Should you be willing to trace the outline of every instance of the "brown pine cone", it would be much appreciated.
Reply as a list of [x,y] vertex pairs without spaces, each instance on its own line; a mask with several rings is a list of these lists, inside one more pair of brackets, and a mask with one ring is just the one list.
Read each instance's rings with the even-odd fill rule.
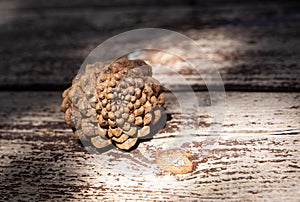
[[163,106],[165,102],[165,96],[160,89],[160,83],[152,77],[152,71],[151,67],[141,60],[129,60],[126,58],[121,58],[112,63],[96,63],[91,65],[87,65],[85,71],[77,75],[72,82],[72,86],[62,93],[63,100],[61,106],[63,112],[65,112],[65,122],[70,125],[74,132],[81,140],[92,144],[95,148],[100,149],[107,148],[112,145],[124,150],[129,150],[138,144],[138,139],[152,136],[165,125],[166,117]]

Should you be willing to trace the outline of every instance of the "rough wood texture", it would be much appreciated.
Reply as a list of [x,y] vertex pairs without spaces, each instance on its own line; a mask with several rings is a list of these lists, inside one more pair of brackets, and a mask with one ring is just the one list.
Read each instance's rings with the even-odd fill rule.
[[[90,1],[83,3],[79,1],[69,2],[64,1],[42,2],[33,0],[21,1],[2,1],[0,3],[0,66],[1,70],[0,79],[0,89],[27,89],[60,90],[67,85],[77,72],[81,64],[90,51],[106,39],[114,35],[134,28],[149,27],[159,27],[168,28],[179,31],[197,41],[207,52],[218,67],[224,81],[227,90],[257,90],[292,91],[300,89],[299,45],[299,5],[296,1],[287,3],[273,2],[267,2],[262,5],[257,1],[250,2],[226,1],[174,1],[168,1],[147,3],[146,1],[134,1],[130,3],[120,0],[112,3],[107,1]],[[198,79],[190,78],[195,87],[203,89],[205,85]],[[181,72],[189,77],[192,75],[184,66]],[[194,54],[191,59],[199,60],[204,59]],[[179,48],[181,44],[176,44]],[[187,49],[187,54],[191,54]]]
[[[193,142],[186,141],[183,146],[172,148],[173,143],[177,142],[172,131],[177,124],[180,115],[171,95],[169,93],[168,111],[172,116],[167,125],[167,129],[163,131],[152,140],[141,143],[138,149],[129,153],[111,152],[97,156],[96,160],[80,146],[72,134],[71,130],[66,127],[63,121],[63,115],[59,110],[60,93],[39,92],[21,93],[4,93],[0,94],[1,131],[0,136],[1,154],[0,163],[1,178],[0,195],[2,200],[44,200],[48,199],[59,200],[113,200],[132,199],[155,200],[204,199],[216,201],[221,200],[265,200],[298,201],[300,194],[300,161],[299,118],[300,110],[299,105],[300,93],[227,93],[227,101],[228,107],[223,127],[224,133],[217,141],[219,145],[210,150],[203,150],[203,143],[209,139],[203,133],[193,138]],[[156,163],[156,159],[163,159],[166,150],[176,151],[187,155],[194,166],[192,173],[175,175],[162,171]],[[204,132],[210,125],[210,111],[209,96],[205,93],[198,93],[202,120],[200,118],[199,127]],[[184,140],[193,137],[187,136]]]
[[[72,1],[60,0],[47,1],[31,0],[0,0],[0,91],[0,201],[61,201],[70,200],[74,201],[153,200],[174,201],[178,200],[235,201],[299,201],[300,191],[300,94],[296,92],[300,90],[299,35],[299,3],[295,1],[258,1],[214,0],[208,1],[186,0],[132,0],[101,0]],[[198,106],[187,110],[199,114],[196,118],[188,114],[182,114],[173,94],[167,93],[167,109],[170,117],[165,128],[150,141],[142,142],[137,149],[129,153],[124,153],[114,150],[94,156],[80,145],[64,122],[59,107],[61,100],[59,92],[48,92],[55,90],[62,90],[69,85],[84,59],[92,50],[104,40],[121,32],[144,27],[160,27],[175,30],[187,35],[198,42],[207,54],[196,54],[188,49],[184,50],[184,57],[201,63],[201,76],[207,77],[210,67],[206,62],[208,56],[217,66],[227,90],[248,91],[270,91],[270,93],[228,92],[225,112],[224,123],[214,117],[208,92],[197,92]],[[144,56],[151,62],[161,62],[163,58],[197,90],[205,90],[205,84],[199,75],[184,62],[172,56],[166,56],[156,52]],[[176,78],[176,74],[157,70],[157,76],[162,78],[163,84],[173,81],[172,91],[182,95],[182,84]],[[183,125],[196,127],[184,133],[180,132]],[[34,92],[11,92],[16,90],[29,90]],[[218,133],[222,136],[206,136]],[[176,43],[176,47],[182,47],[181,43]]]

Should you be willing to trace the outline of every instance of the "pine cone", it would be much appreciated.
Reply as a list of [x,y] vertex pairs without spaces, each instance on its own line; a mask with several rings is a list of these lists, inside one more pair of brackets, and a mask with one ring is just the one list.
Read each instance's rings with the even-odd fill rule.
[[144,138],[152,136],[165,125],[166,117],[163,106],[165,101],[165,96],[160,89],[160,83],[152,77],[152,71],[151,67],[141,60],[129,60],[126,58],[121,58],[112,63],[97,63],[87,66],[85,71],[79,74],[73,79],[71,87],[64,91],[62,95],[63,99],[61,106],[63,112],[65,112],[65,121],[73,130],[76,135],[80,136],[81,140],[89,143],[99,150],[114,145],[120,149],[125,150],[129,150],[138,144],[138,140]]

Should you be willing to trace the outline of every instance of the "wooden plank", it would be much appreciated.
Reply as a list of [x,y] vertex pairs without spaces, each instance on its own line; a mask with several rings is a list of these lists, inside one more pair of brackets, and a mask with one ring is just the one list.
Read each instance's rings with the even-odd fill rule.
[[[220,200],[237,201],[270,200],[297,201],[300,195],[300,174],[299,105],[300,93],[228,93],[226,116],[223,125],[224,133],[217,140],[218,145],[211,149],[206,150],[202,147],[210,137],[200,135],[195,137],[187,136],[180,141],[186,144],[174,146],[177,141],[173,134],[172,121],[176,123],[178,110],[173,97],[168,93],[167,110],[174,117],[168,122],[169,128],[151,140],[141,143],[137,149],[129,153],[120,152],[114,150],[94,157],[81,147],[63,122],[63,116],[59,109],[60,93],[52,92],[25,92],[21,93],[1,92],[0,97],[0,124],[0,178],[2,183],[0,187],[1,200],[122,200],[126,199],[141,200],[211,200],[216,201]],[[200,129],[204,131],[209,127],[210,106],[208,93],[198,92],[203,121],[200,125]],[[187,164],[192,165],[192,169],[187,174],[173,174],[166,170],[170,169],[179,164],[174,158],[182,159]],[[185,141],[192,138],[193,142]],[[273,133],[278,131],[283,133]]]
[[[243,93],[227,92],[226,96],[224,112],[219,112],[224,114],[224,120],[222,124],[222,131],[218,131],[223,135],[244,134],[273,134],[281,131],[282,132],[290,133],[299,131],[299,127],[300,121],[299,117],[300,111],[299,105],[300,101],[300,93]],[[12,130],[22,130],[47,129],[63,131],[68,130],[64,123],[63,114],[60,110],[61,97],[59,92],[22,92],[18,93],[8,92],[1,92],[0,111],[0,125],[3,131]],[[216,124],[209,95],[207,92],[197,92],[196,94],[198,103],[198,126],[199,134],[204,135]],[[182,109],[179,104],[176,97],[182,96],[183,92],[173,92],[175,94],[167,93],[167,97],[166,106],[167,112],[171,117],[167,124],[167,129],[161,133],[171,133],[179,129],[181,122],[189,116],[189,112],[185,113],[180,112]],[[192,111],[197,109],[191,107]]]
[[[9,6],[6,0],[7,8],[0,12],[0,65],[1,69],[0,80],[0,86],[1,90],[18,89],[30,89],[55,90],[64,88],[75,75],[84,59],[90,51],[104,40],[116,34],[133,28],[148,27],[158,27],[169,28],[185,34],[198,42],[205,50],[212,60],[217,66],[228,90],[265,90],[298,91],[300,87],[299,46],[299,21],[296,3],[274,5],[269,2],[263,7],[256,3],[242,4],[231,4],[221,3],[214,6],[193,6],[189,5],[164,7],[159,6],[143,7],[132,7],[121,9],[112,7],[99,11],[100,7],[79,7],[70,5],[69,10],[63,3],[61,8],[45,4],[38,4],[34,1],[25,3],[18,8],[19,3]],[[184,64],[177,63],[179,70],[195,88],[205,89],[205,84],[199,78],[194,76],[192,70]],[[185,57],[202,62],[206,60],[206,56],[200,55],[195,55],[186,49]],[[204,65],[203,77],[207,76],[207,70],[210,66]],[[44,9],[29,9],[38,6]],[[180,48],[180,43],[175,45]]]
[[[110,160],[101,156],[98,164],[94,158],[83,149],[79,147],[74,139],[60,133],[45,135],[37,132],[31,133],[1,133],[1,182],[0,191],[2,200],[43,200],[47,199],[58,200],[114,200],[134,199],[139,200],[172,200],[187,199],[228,200],[270,200],[297,201],[299,197],[299,176],[300,172],[299,151],[299,136],[269,136],[220,138],[219,142],[220,146],[216,149],[204,153],[200,146],[191,148],[192,162],[196,165],[192,173],[177,175],[168,174],[157,168],[153,168],[154,173],[141,175],[140,171],[150,158],[144,153],[146,146],[151,146],[156,156],[152,156],[152,161],[160,157],[161,142],[156,140],[143,145],[137,150],[129,154],[118,154],[121,156],[108,156]],[[132,168],[131,173],[127,173]]]

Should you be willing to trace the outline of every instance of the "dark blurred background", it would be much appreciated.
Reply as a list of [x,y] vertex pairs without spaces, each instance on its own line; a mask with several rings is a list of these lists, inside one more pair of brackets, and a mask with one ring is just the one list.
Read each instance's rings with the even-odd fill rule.
[[0,90],[63,90],[75,75],[84,59],[96,46],[106,39],[124,31],[136,28],[153,27],[171,29],[187,35],[196,40],[211,54],[214,61],[218,66],[225,83],[227,90],[277,90],[298,91],[300,87],[299,47],[300,26],[299,1],[267,1],[207,0],[203,1],[191,0],[113,0],[87,0],[83,1],[77,0],[70,1],[62,0],[43,1],[39,0],[0,0]]

